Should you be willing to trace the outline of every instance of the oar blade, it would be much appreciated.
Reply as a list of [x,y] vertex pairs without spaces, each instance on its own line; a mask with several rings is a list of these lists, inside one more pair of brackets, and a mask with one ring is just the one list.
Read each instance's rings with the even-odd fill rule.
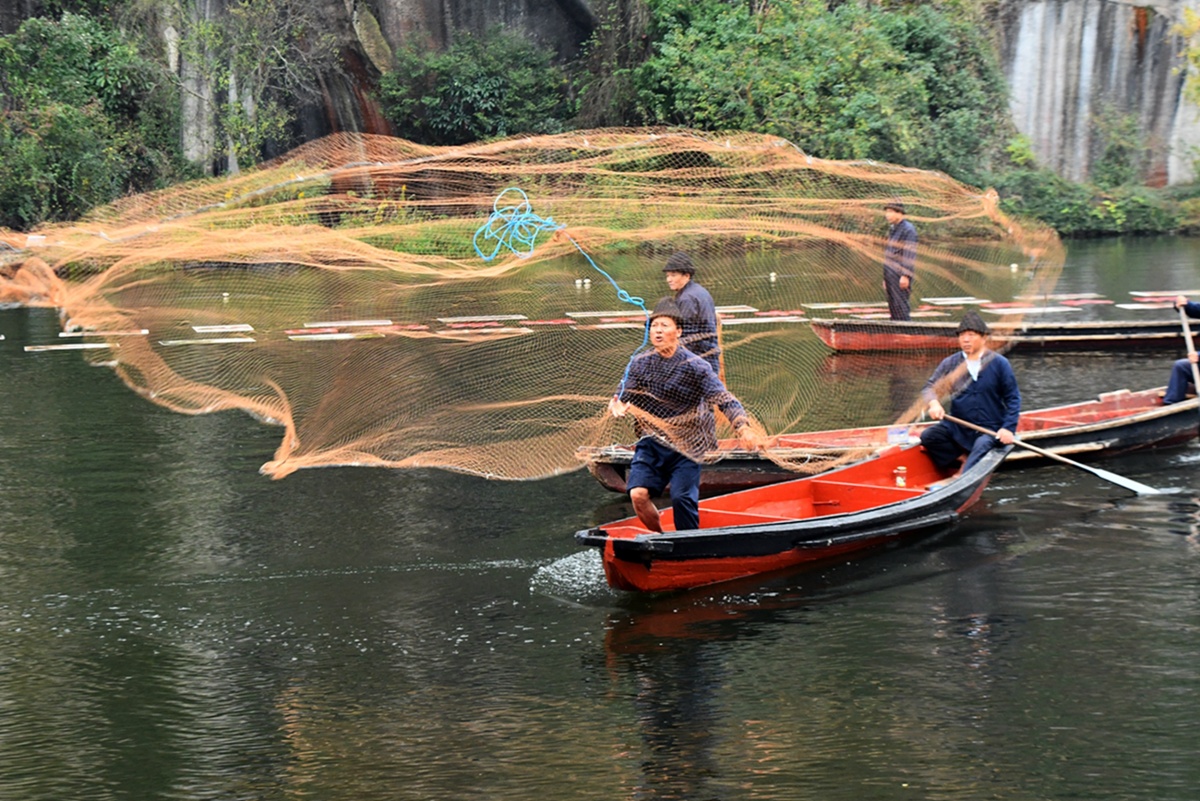
[[[1032,451],[1048,458],[1085,470],[1102,479],[1123,487],[1140,495],[1148,495],[1165,494],[1157,489],[1117,474],[1077,462],[1052,451],[1045,450],[1015,437],[1012,444]],[[997,436],[996,432],[947,414],[945,419],[970,429],[993,436]]]
[[1153,495],[1164,494],[1164,491],[1141,483],[1129,478],[1097,468],[1091,466],[1081,465],[1095,475],[1105,480],[1128,489],[1140,495]]

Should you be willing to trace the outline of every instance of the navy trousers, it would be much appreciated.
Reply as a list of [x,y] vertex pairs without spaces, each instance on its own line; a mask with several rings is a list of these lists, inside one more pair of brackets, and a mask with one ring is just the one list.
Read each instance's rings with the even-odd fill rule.
[[979,434],[974,438],[973,445],[969,451],[956,440],[949,426],[942,421],[922,431],[920,439],[922,444],[932,460],[939,468],[948,468],[954,465],[962,454],[968,454],[961,470],[966,471],[998,444],[999,440],[988,434]]
[[1188,390],[1193,381],[1190,361],[1186,359],[1181,359],[1174,362],[1166,392],[1163,398],[1164,405],[1180,402],[1185,399]]
[[889,271],[884,278],[890,319],[898,321],[911,321],[910,304],[909,298],[910,296],[911,284],[909,289],[902,289],[899,284],[899,275]]
[[649,490],[652,496],[660,495],[669,486],[674,516],[674,529],[679,531],[699,528],[698,500],[701,465],[652,437],[644,437],[637,442],[627,479],[627,491],[641,486]]

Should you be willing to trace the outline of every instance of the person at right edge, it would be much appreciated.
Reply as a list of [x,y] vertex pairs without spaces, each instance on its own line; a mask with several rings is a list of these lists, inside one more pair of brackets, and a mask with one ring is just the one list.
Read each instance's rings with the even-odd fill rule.
[[890,316],[893,321],[907,321],[911,319],[909,298],[915,275],[917,236],[915,228],[907,219],[904,205],[898,201],[892,201],[884,206],[884,215],[889,225],[887,241],[883,257],[883,280]]
[[[922,391],[929,417],[939,422],[921,432],[921,442],[933,462],[941,469],[952,468],[963,454],[968,454],[961,470],[966,471],[995,446],[1012,444],[1019,419],[1021,399],[1015,375],[1007,359],[986,347],[990,329],[978,314],[974,311],[966,313],[956,331],[961,351],[944,359],[933,372]],[[950,397],[953,416],[996,432],[996,437],[971,430],[945,419],[946,411],[938,397]]]
[[[1192,369],[1190,364],[1198,362],[1197,352],[1192,351],[1187,358],[1176,360],[1173,364],[1167,388],[1162,400],[1163,405],[1169,405],[1185,400],[1189,391],[1194,391]],[[1187,300],[1186,296],[1180,295],[1175,298],[1174,307],[1177,311],[1181,307],[1189,318],[1200,318],[1200,303]]]

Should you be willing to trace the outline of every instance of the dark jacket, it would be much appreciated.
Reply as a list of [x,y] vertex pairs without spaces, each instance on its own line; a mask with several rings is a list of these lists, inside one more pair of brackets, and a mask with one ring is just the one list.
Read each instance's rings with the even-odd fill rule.
[[917,241],[917,233],[912,223],[905,219],[890,227],[883,259],[885,279],[898,280],[900,276],[907,276],[912,280],[915,276],[915,268]]
[[[922,395],[927,402],[936,399],[939,393],[950,395],[949,413],[956,417],[994,431],[1004,428],[1015,433],[1018,425],[1021,399],[1015,376],[1008,359],[987,349],[983,355],[978,379],[972,379],[966,368],[966,356],[960,351],[946,358],[940,363],[923,388]],[[943,420],[951,429],[955,440],[962,447],[969,451],[979,433]],[[944,385],[943,378],[952,381],[948,387]]]
[[680,344],[707,361],[715,370],[719,371],[719,349],[715,304],[711,294],[692,278],[674,297],[683,315],[681,330]]

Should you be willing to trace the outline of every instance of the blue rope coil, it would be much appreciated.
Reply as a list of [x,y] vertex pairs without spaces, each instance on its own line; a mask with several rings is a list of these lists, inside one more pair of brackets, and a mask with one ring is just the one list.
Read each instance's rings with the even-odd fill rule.
[[[527,258],[533,254],[538,234],[545,232],[556,232],[567,228],[564,224],[557,223],[551,218],[543,218],[533,212],[527,194],[519,188],[509,187],[500,192],[493,203],[493,212],[486,223],[477,230],[473,237],[473,245],[478,255],[485,261],[492,261],[504,248],[521,258]],[[643,298],[631,295],[621,287],[610,274],[598,266],[588,253],[570,235],[564,235],[597,272],[604,276],[615,289],[618,300],[639,307],[648,320],[649,314]],[[623,394],[633,360],[649,344],[649,325],[645,325],[642,344],[631,355],[616,394],[618,398]],[[485,254],[480,245],[481,240],[492,244],[491,254]],[[503,205],[507,194],[511,196],[507,205]]]
[[[543,218],[533,213],[526,193],[518,188],[511,187],[502,191],[493,202],[493,212],[486,223],[477,230],[473,238],[473,244],[478,255],[486,261],[494,259],[503,248],[522,258],[528,258],[533,252],[538,234],[560,230],[566,226],[557,223],[551,218]],[[481,239],[494,243],[490,254],[485,254],[479,244]],[[502,206],[505,196],[511,193],[519,197],[519,201]]]

